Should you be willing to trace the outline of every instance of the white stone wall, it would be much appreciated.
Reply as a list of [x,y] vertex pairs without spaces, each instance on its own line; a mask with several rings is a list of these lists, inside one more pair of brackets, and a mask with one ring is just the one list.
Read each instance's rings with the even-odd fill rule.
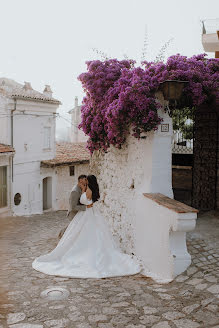
[[171,120],[167,114],[160,112],[164,119],[164,123],[169,124],[169,132],[161,132],[161,126],[158,131],[146,134],[147,138],[139,140],[129,135],[126,143],[120,150],[113,147],[105,154],[98,152],[93,154],[91,162],[91,170],[92,174],[96,175],[99,183],[101,195],[101,199],[96,205],[108,220],[114,235],[118,237],[118,241],[123,250],[129,253],[135,252],[135,246],[133,233],[136,217],[136,200],[143,195],[141,193],[159,192],[172,198],[173,197],[172,188],[171,163],[171,146],[172,124]]

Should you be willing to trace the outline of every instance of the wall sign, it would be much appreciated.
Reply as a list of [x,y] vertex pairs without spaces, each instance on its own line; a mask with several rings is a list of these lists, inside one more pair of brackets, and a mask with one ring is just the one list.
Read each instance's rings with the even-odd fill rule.
[[161,132],[169,132],[169,124],[161,124]]

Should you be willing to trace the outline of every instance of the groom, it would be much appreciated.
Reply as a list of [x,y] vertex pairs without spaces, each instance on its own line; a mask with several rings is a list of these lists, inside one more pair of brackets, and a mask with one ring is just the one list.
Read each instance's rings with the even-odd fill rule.
[[[69,200],[69,208],[67,214],[67,218],[68,216],[70,220],[75,216],[78,211],[85,211],[86,209],[86,205],[84,205],[80,204],[80,199],[82,192],[86,190],[87,182],[87,176],[85,175],[81,175],[78,177],[78,181],[77,185],[74,186],[71,192]],[[60,232],[58,236],[59,239],[61,239],[67,227],[64,227]]]

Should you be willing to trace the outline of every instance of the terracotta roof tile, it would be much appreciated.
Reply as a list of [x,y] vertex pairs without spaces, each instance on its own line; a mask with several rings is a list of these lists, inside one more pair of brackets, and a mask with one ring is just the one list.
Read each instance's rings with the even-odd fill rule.
[[23,85],[11,79],[5,78],[0,78],[0,93],[10,98],[13,98],[22,99],[46,102],[57,104],[61,104],[62,103],[58,100],[43,93],[37,91],[32,88],[30,84],[26,82],[26,85]]
[[3,153],[14,152],[14,150],[12,146],[3,144],[0,144],[0,153]]
[[7,94],[12,98],[27,99],[41,101],[57,104],[60,104],[60,101],[51,97],[46,96],[43,94],[35,90],[27,90],[29,91],[18,89],[16,89],[12,92]]
[[41,162],[41,166],[52,167],[62,165],[72,164],[82,162],[88,163],[90,159],[90,154],[88,150],[86,148],[86,143],[77,143],[65,142],[61,142],[56,144],[56,156],[54,159],[43,161]]

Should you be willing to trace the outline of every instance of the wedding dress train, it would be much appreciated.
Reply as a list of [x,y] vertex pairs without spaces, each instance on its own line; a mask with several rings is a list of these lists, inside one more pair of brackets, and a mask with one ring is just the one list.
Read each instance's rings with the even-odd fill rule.
[[[46,274],[66,277],[85,278],[100,278],[118,276],[132,275],[140,272],[140,267],[136,260],[131,257],[130,255],[122,253],[116,246],[108,226],[104,218],[93,206],[83,211],[78,212],[70,223],[63,236],[54,250],[47,254],[39,257],[33,261],[32,266],[35,270],[42,272]],[[92,201],[87,199],[86,193],[82,193],[80,200],[81,203],[87,205],[92,204]]]

